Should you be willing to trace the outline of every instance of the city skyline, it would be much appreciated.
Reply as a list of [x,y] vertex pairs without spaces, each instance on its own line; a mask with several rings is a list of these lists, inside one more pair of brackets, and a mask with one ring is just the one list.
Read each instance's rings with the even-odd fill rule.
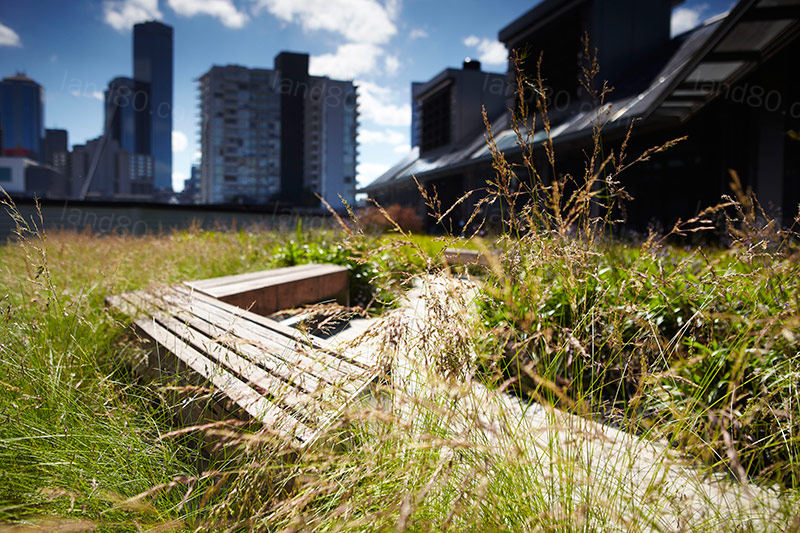
[[352,82],[308,75],[308,54],[282,52],[275,57],[273,69],[249,69],[237,66],[214,66],[200,78],[202,161],[201,203],[235,203],[258,204],[279,201],[298,206],[319,207],[318,195],[334,209],[343,209],[342,200],[351,205],[355,203],[355,179],[356,93]]
[[[187,0],[164,0],[82,1],[67,4],[51,1],[2,4],[0,12],[0,73],[4,78],[22,70],[45,88],[45,127],[67,129],[72,144],[83,144],[103,130],[103,92],[112,78],[129,75],[132,23],[156,18],[175,27],[175,98],[173,140],[173,188],[180,190],[198,151],[196,79],[214,65],[236,64],[252,68],[268,68],[272,58],[283,49],[311,54],[310,74],[355,80],[360,92],[359,162],[358,181],[362,187],[382,172],[408,148],[410,124],[410,81],[426,80],[446,66],[458,67],[466,55],[482,60],[484,71],[505,71],[504,50],[498,48],[497,31],[510,20],[528,10],[534,2],[507,1],[501,10],[477,1],[462,3],[381,2],[370,0],[337,0],[336,4],[286,3],[277,0],[198,2]],[[730,7],[729,0],[686,2],[673,14],[673,29],[686,29]],[[458,24],[436,26],[432,21],[451,19],[457,9]]]

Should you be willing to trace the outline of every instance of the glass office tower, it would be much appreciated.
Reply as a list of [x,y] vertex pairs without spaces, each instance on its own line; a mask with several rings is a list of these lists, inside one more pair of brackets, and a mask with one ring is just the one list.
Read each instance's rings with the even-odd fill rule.
[[44,134],[43,121],[44,107],[43,103],[44,91],[40,85],[23,74],[18,74],[14,76],[4,78],[0,84],[0,129],[2,129],[2,154],[26,156],[36,160],[41,158],[41,142]]
[[140,121],[145,126],[137,129],[137,148],[149,146],[148,150],[135,150],[152,155],[154,162],[154,186],[156,190],[172,190],[172,147],[171,143],[173,120],[173,27],[157,22],[146,22],[134,25],[133,61],[134,65],[134,79],[142,90],[147,91],[148,101],[144,109],[138,110]]

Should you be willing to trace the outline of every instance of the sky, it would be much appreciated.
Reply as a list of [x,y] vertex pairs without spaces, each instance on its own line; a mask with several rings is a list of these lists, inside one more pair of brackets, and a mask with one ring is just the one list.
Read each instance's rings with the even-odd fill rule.
[[[506,68],[506,51],[497,40],[498,31],[539,2],[529,0],[34,0],[0,0],[0,78],[22,71],[45,88],[45,127],[68,129],[70,145],[81,144],[102,134],[103,92],[111,78],[132,75],[132,24],[146,20],[159,20],[174,27],[174,77],[173,188],[180,190],[199,154],[197,78],[214,66],[231,64],[272,69],[274,56],[283,50],[310,53],[310,74],[354,80],[359,87],[359,144],[358,185],[366,185],[389,168],[409,150],[411,112],[410,82],[428,80],[447,67],[459,67],[466,57],[479,58],[485,71],[503,72]],[[732,7],[732,0],[688,0],[673,11],[672,34],[683,32]]]

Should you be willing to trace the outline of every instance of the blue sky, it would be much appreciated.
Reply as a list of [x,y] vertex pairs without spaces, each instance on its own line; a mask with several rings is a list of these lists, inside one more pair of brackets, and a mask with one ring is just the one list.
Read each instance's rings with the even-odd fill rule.
[[[102,92],[113,77],[132,75],[131,26],[141,20],[158,19],[175,27],[175,74],[173,152],[173,185],[180,190],[198,153],[196,78],[215,64],[238,64],[250,67],[272,67],[274,56],[283,49],[311,54],[311,73],[341,79],[355,79],[360,88],[359,184],[366,185],[395,162],[408,149],[410,120],[410,81],[426,81],[447,66],[458,66],[466,56],[481,59],[485,70],[505,71],[504,50],[496,40],[498,30],[535,5],[533,1],[421,0],[0,0],[0,77],[23,71],[45,87],[45,127],[68,129],[70,144],[80,144],[102,132]],[[731,0],[689,0],[673,12],[673,32],[687,29],[731,7]]]

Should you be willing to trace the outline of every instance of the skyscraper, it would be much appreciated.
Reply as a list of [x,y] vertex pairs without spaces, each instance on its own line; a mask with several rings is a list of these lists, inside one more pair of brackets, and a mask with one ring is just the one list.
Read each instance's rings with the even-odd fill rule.
[[105,92],[105,117],[104,122],[107,136],[118,142],[121,148],[132,153],[139,151],[149,154],[150,148],[148,135],[146,143],[142,142],[137,143],[137,128],[137,120],[145,114],[136,112],[145,108],[149,98],[146,90],[137,91],[136,82],[132,78],[119,77],[113,79]]
[[301,202],[303,190],[303,169],[305,100],[309,77],[308,73],[309,55],[287,52],[281,52],[274,60],[275,70],[279,72],[281,88],[286,88],[280,91],[281,124],[281,196],[285,201],[296,204]]
[[353,204],[355,197],[357,102],[356,89],[351,81],[340,81],[308,75],[308,55],[283,52],[275,58],[275,69],[252,69],[233,65],[213,67],[200,78],[201,145],[202,149],[201,190],[203,203],[263,203],[276,200],[294,205],[318,206],[317,193],[334,207],[342,207],[339,196]]
[[[202,152],[201,175],[201,203],[263,203],[278,196],[281,190],[281,103],[277,85],[277,75],[274,71],[229,65],[213,67],[200,78],[201,148]],[[297,164],[302,169],[302,152]]]
[[24,156],[37,160],[41,157],[41,143],[44,132],[43,126],[44,120],[43,89],[38,83],[19,72],[17,75],[4,78],[0,84],[0,128],[3,132],[1,150],[4,155]]
[[[139,128],[137,123],[137,148],[143,148],[131,151],[152,155],[154,163],[154,186],[156,190],[172,190],[172,147],[171,142],[173,118],[173,27],[154,21],[134,25],[133,59],[134,77],[138,90],[146,91],[147,101],[141,110],[137,109],[138,122],[144,126]],[[149,150],[143,150],[149,144]]]

